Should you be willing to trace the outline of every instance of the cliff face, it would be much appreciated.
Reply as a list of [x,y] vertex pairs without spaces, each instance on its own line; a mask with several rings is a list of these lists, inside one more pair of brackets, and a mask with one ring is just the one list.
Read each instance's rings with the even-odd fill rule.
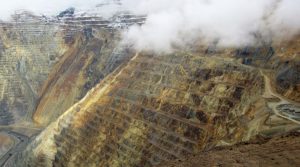
[[298,37],[294,40],[283,44],[280,46],[282,47],[277,49],[279,60],[283,63],[280,63],[276,64],[277,69],[277,73],[273,76],[275,83],[276,90],[281,94],[290,99],[295,101],[300,102],[300,89],[299,85],[300,81],[300,75],[299,73],[300,69],[300,65],[299,48],[300,38]]
[[124,62],[128,61],[132,54],[128,48],[120,44],[121,38],[118,29],[135,23],[138,24],[145,18],[131,15],[122,14],[113,17],[109,20],[95,17],[64,18],[63,22],[64,24],[62,33],[66,35],[64,38],[66,43],[70,43],[71,47],[63,54],[61,59],[52,70],[40,93],[38,104],[33,118],[38,124],[46,125],[52,122],[60,116],[65,111],[85,96],[87,92],[118,67]]
[[163,167],[200,167],[223,166],[263,166],[267,167],[280,166],[298,166],[300,162],[298,158],[300,147],[300,142],[299,133],[296,133],[285,136],[276,137],[271,139],[265,140],[260,139],[252,142],[242,143],[234,147],[218,148],[193,157],[179,161],[176,161],[161,165]]
[[298,128],[297,124],[282,119],[272,112],[272,97],[266,92],[268,85],[264,74],[258,68],[241,64],[227,51],[220,52],[215,55],[205,55],[203,49],[202,53],[180,52],[168,55],[155,55],[143,53],[136,53],[130,61],[104,79],[95,87],[81,101],[70,108],[36,138],[22,155],[19,155],[20,163],[37,166],[154,166],[166,161],[174,160],[218,146],[231,145],[241,141],[246,141],[257,135],[271,136],[289,131]]
[[[25,13],[16,17],[14,21],[10,23],[0,23],[1,26],[0,31],[0,94],[1,107],[4,115],[8,115],[4,113],[10,113],[12,121],[4,117],[1,117],[0,125],[11,124],[14,122],[18,122],[24,119],[30,119],[35,109],[36,102],[38,98],[38,92],[43,83],[46,79],[51,69],[60,56],[67,48],[64,44],[60,35],[56,31],[56,25],[48,25],[40,21],[39,18]],[[22,21],[23,16],[27,18],[26,21]]]
[[87,38],[84,34],[78,34],[74,36],[74,42],[68,51],[64,53],[60,62],[58,62],[51,72],[42,89],[36,111],[33,117],[33,120],[41,124],[47,124],[53,121],[61,115],[65,111],[75,103],[85,96],[86,93],[121,64],[124,60],[128,59],[128,52],[125,47],[118,46],[118,41],[110,34],[102,30],[103,32],[99,31],[98,37]]
[[153,166],[209,150],[217,146],[226,146],[250,140],[258,136],[271,137],[299,129],[299,42],[298,38],[287,45],[234,48],[221,49],[204,46],[190,50],[178,50],[171,54],[136,53],[129,47],[120,44],[120,29],[132,24],[142,24],[144,18],[130,15],[119,15],[108,20],[88,17],[76,18],[72,17],[61,20],[47,20],[26,14],[26,21],[30,16],[31,22],[22,23],[22,16],[16,17],[16,23],[4,23],[0,30],[0,63],[4,64],[0,68],[0,89],[2,124],[12,124],[21,120],[37,123],[46,127],[38,136],[32,138],[26,149],[16,153],[6,162],[6,166]]
[[[99,18],[94,19],[85,17],[81,18],[60,18],[63,20],[47,20],[47,18],[35,16],[27,12],[23,12],[14,16],[13,22],[7,23],[1,23],[0,61],[1,65],[0,97],[1,105],[6,106],[5,117],[0,123],[5,124],[12,124],[24,119],[31,121],[31,118],[40,125],[46,125],[53,121],[57,118],[66,110],[81,99],[87,92],[128,58],[129,54],[129,50],[125,47],[120,45],[120,34],[112,28],[112,22]],[[119,16],[119,23],[115,23],[116,25],[123,26],[133,24],[125,20],[130,20],[134,22],[140,22],[140,18],[135,19],[130,16]]]

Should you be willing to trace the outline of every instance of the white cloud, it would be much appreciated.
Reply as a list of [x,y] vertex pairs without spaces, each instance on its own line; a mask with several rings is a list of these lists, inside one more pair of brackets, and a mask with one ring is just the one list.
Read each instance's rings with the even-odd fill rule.
[[69,7],[74,7],[82,9],[87,9],[92,7],[101,2],[103,2],[103,0],[1,0],[0,7],[0,18],[6,20],[10,18],[11,14],[12,14],[17,10],[26,10],[39,14],[55,15]]
[[290,37],[298,33],[300,29],[299,20],[300,12],[299,8],[300,4],[300,0],[225,0],[135,0],[124,0],[128,5],[127,7],[132,11],[138,14],[148,14],[148,20],[143,26],[130,28],[128,32],[124,35],[126,40],[131,42],[138,50],[171,51],[174,45],[181,45],[199,40],[210,42],[218,40],[220,46],[241,46],[253,44],[257,42],[254,35],[259,33],[267,41],[275,38],[280,39],[284,37]]
[[[220,46],[240,46],[252,44],[257,42],[253,34],[260,34],[266,41],[277,39],[290,38],[299,32],[300,28],[300,24],[299,20],[300,12],[299,8],[300,4],[300,0],[121,0],[122,4],[122,8],[130,11],[135,14],[148,14],[148,19],[144,25],[130,27],[128,31],[124,33],[124,40],[131,43],[139,50],[172,51],[173,46],[184,46],[188,43],[193,43],[200,40],[207,42],[218,40]],[[80,10],[88,10],[94,8],[96,4],[106,2],[117,1],[119,0],[22,0],[2,0],[0,8],[0,18],[7,18],[14,10],[21,9],[29,10],[33,12],[54,15],[67,8],[72,6]],[[118,6],[111,5],[109,7],[97,9],[107,16],[119,10]]]

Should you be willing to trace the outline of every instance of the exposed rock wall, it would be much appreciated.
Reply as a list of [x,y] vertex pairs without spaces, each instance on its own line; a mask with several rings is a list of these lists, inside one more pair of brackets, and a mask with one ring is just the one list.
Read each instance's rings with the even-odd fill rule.
[[112,34],[104,30],[100,30],[98,31],[94,30],[95,36],[91,37],[83,32],[74,37],[74,41],[71,48],[62,56],[61,61],[54,67],[45,83],[41,92],[39,102],[33,118],[37,122],[44,125],[52,122],[58,118],[61,114],[86,95],[86,93],[114,70],[125,61],[129,59],[129,51],[124,47],[119,44],[119,39],[116,34]]
[[28,20],[25,22],[17,21],[10,23],[0,23],[0,54],[0,100],[8,104],[8,109],[11,114],[13,114],[14,118],[19,121],[25,119],[30,119],[35,109],[36,101],[38,97],[38,92],[49,73],[55,63],[55,59],[58,60],[59,56],[64,52],[66,48],[62,40],[62,37],[56,32],[57,26],[55,25],[49,25],[43,22],[41,22],[36,18],[32,18],[32,20]]
[[19,158],[24,163],[35,166],[35,162],[43,166],[153,166],[165,161],[172,160],[207,149],[229,138],[234,142],[241,141],[248,128],[234,125],[234,122],[250,121],[252,116],[248,116],[245,109],[255,102],[263,92],[263,78],[257,70],[250,67],[236,64],[230,59],[214,57],[207,57],[192,55],[185,53],[176,53],[178,54],[156,56],[143,54],[138,54],[130,60],[126,66],[117,70],[89,92],[87,96],[67,111],[41,134]]
[[[22,12],[13,16],[13,21],[6,23],[1,23],[0,34],[0,100],[8,104],[9,114],[13,115],[14,119],[21,120],[29,120],[33,117],[34,121],[40,125],[46,125],[58,118],[61,114],[78,101],[93,87],[125,61],[129,59],[129,50],[125,47],[120,45],[120,36],[118,33],[118,28],[123,28],[129,25],[142,22],[144,18],[136,18],[132,15],[119,15],[114,17],[110,20],[105,20],[100,17],[70,17],[51,20],[50,18],[35,16],[27,12]],[[10,124],[8,120],[2,120],[6,124]]]
[[243,143],[233,147],[217,148],[207,152],[179,161],[171,162],[164,165],[159,165],[162,167],[200,167],[223,166],[261,166],[268,167],[279,166],[283,166],[296,167],[300,165],[300,161],[298,157],[300,150],[300,138],[299,133],[296,133],[285,136],[275,137],[275,138],[264,141],[259,140],[251,142]]
[[152,166],[212,149],[216,146],[226,146],[249,140],[257,136],[272,137],[276,135],[299,129],[299,81],[298,75],[299,40],[281,48],[272,46],[220,49],[214,46],[202,47],[191,46],[190,50],[177,51],[172,54],[161,54],[137,53],[120,44],[119,28],[124,28],[133,24],[142,24],[145,18],[122,14],[107,20],[97,17],[62,17],[51,20],[26,14],[14,16],[15,23],[3,23],[0,30],[0,125],[7,125],[26,120],[30,122],[32,117],[36,123],[47,128],[34,138],[23,152],[15,155],[6,162],[7,166]]
[[276,69],[276,64],[277,66],[277,71],[274,75],[274,85],[276,86],[276,90],[283,95],[288,98],[298,102],[299,104],[300,102],[300,57],[299,55],[300,39],[299,37],[294,40],[289,42],[283,43],[278,49],[278,54],[279,60],[273,62],[277,62],[278,63],[274,63]]

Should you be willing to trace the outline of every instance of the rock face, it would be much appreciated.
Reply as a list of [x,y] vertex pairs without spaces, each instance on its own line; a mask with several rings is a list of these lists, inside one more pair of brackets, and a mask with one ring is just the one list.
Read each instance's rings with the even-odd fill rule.
[[[0,60],[3,64],[0,68],[0,78],[0,87],[1,123],[9,125],[24,119],[29,122],[33,121],[38,125],[42,125],[43,131],[31,140],[26,149],[18,152],[6,161],[6,166],[148,166],[156,166],[169,161],[176,160],[221,146],[231,146],[237,143],[248,141],[258,136],[271,137],[299,129],[299,92],[298,65],[299,49],[300,42],[295,40],[293,45],[265,46],[249,48],[233,48],[221,49],[204,46],[190,50],[178,50],[171,54],[157,54],[133,51],[129,46],[121,45],[120,30],[134,24],[142,24],[145,18],[126,14],[117,15],[107,20],[97,17],[75,17],[71,15],[61,17],[53,20],[26,14],[26,18],[39,21],[27,23],[29,28],[24,30],[18,25],[23,16],[15,17],[20,20],[15,24],[5,23],[0,32],[1,46]],[[40,27],[41,33],[29,33],[34,27]],[[285,53],[297,55],[284,57]]]
[[[28,13],[22,13],[15,15],[13,23],[0,23],[0,78],[0,100],[2,104],[7,104],[7,109],[17,122],[24,119],[30,119],[35,109],[36,102],[38,98],[38,92],[44,81],[45,81],[55,62],[60,56],[67,48],[64,44],[60,35],[55,31],[56,27],[55,25],[48,25],[41,21],[39,17],[33,16]],[[10,124],[9,122],[1,121],[1,124]]]
[[[29,165],[56,166],[154,166],[166,161],[173,160],[209,149],[217,145],[233,144],[239,141],[246,141],[259,133],[267,135],[285,132],[277,124],[271,125],[265,124],[266,120],[273,123],[270,119],[270,113],[265,112],[266,102],[262,96],[264,92],[264,78],[258,69],[239,64],[232,58],[216,56],[209,56],[178,52],[170,55],[155,55],[138,53],[132,57],[130,61],[107,77],[89,92],[87,96],[64,113],[58,120],[53,123],[40,135],[36,139],[19,158],[24,163]],[[288,129],[294,129],[300,127],[287,121],[284,126]]]
[[247,143],[242,143],[235,147],[223,148],[214,149],[186,160],[182,160],[181,162],[171,162],[167,164],[162,165],[162,167],[195,167],[228,166],[264,166],[268,167],[279,166],[299,166],[300,162],[298,156],[300,152],[300,138],[299,133],[291,134],[292,135],[278,137],[265,141],[258,141]]
[[[124,62],[128,61],[130,57],[130,51],[127,47],[120,44],[120,35],[116,28],[121,28],[127,25],[131,25],[137,21],[138,25],[143,18],[135,18],[131,15],[120,15],[112,18],[112,20],[104,20],[101,18],[82,17],[68,18],[64,19],[63,33],[68,35],[64,37],[65,43],[69,43],[70,45],[67,51],[62,55],[60,60],[50,73],[47,80],[44,84],[40,93],[38,104],[33,118],[38,124],[46,125],[58,118],[66,110],[85,96],[87,92],[118,67]],[[119,25],[112,29],[111,25],[115,24]],[[115,22],[115,18],[120,18],[119,22]],[[80,29],[80,25],[85,27]],[[70,29],[71,26],[75,29]]]
[[[143,17],[132,18],[134,16],[125,14],[113,17],[111,20],[105,20],[101,18],[94,19],[90,17],[64,17],[58,20],[35,16],[27,12],[22,12],[14,15],[14,23],[1,23],[0,37],[0,100],[4,103],[8,104],[8,109],[15,119],[19,121],[24,119],[29,121],[33,117],[34,121],[41,125],[47,125],[55,119],[80,99],[94,86],[123,62],[128,58],[129,51],[126,47],[119,45],[120,39],[118,32],[113,32],[112,26],[117,28],[132,24],[135,22],[140,23]],[[9,120],[2,119],[3,124],[11,124]],[[119,18],[117,23],[115,18]]]
[[125,48],[118,46],[116,40],[115,40],[105,32],[98,32],[100,36],[91,38],[84,36],[84,33],[76,35],[71,48],[66,52],[65,52],[60,61],[56,65],[51,72],[42,89],[36,111],[33,117],[35,121],[41,124],[48,124],[57,118],[65,111],[84,96],[86,93],[116,68],[120,65],[120,63],[128,59],[128,52]]

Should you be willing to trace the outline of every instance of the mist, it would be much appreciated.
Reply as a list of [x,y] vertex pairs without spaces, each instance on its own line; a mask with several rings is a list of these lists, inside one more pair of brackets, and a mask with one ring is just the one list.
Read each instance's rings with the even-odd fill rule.
[[52,16],[52,15],[56,15],[60,12],[70,7],[74,7],[78,10],[88,10],[100,3],[104,2],[104,0],[3,0],[1,1],[0,10],[0,17],[1,19],[6,21],[10,19],[11,15],[15,12],[19,10],[26,10],[32,12],[36,14],[42,14]]
[[27,10],[37,14],[56,15],[61,11],[70,7],[75,7],[77,11],[89,11],[98,12],[107,17],[111,16],[120,10],[127,11],[139,15],[147,15],[147,21],[141,26],[132,26],[123,31],[123,42],[131,45],[137,50],[145,50],[159,52],[172,52],[174,48],[189,46],[199,43],[209,44],[214,43],[221,47],[239,47],[258,44],[284,41],[292,38],[300,32],[300,23],[299,19],[300,13],[300,0],[200,0],[120,0],[121,5],[106,5],[105,7],[95,8],[98,4],[115,1],[119,2],[118,0],[39,0],[9,0],[1,3],[0,14],[0,19],[8,19],[13,12],[20,9]]
[[288,40],[299,33],[300,27],[300,23],[299,19],[300,13],[300,0],[294,0],[227,0],[225,1],[219,0],[142,0],[138,1],[134,0],[127,0],[128,9],[137,14],[148,14],[148,19],[144,25],[131,27],[124,35],[124,38],[132,43],[137,50],[150,50],[162,52],[169,52],[173,50],[175,46],[187,46],[198,42],[207,44],[214,43],[221,47],[238,47],[284,41]]

